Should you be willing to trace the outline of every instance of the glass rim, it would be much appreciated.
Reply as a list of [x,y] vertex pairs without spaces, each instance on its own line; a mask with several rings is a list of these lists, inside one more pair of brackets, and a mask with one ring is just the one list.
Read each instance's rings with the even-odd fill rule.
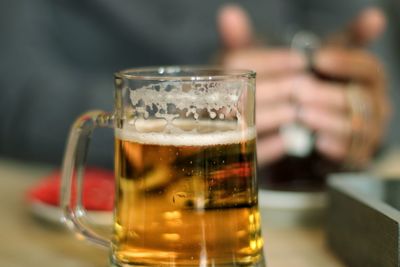
[[132,80],[166,80],[177,81],[175,80],[184,81],[201,81],[222,80],[226,80],[242,78],[249,79],[256,77],[256,72],[252,70],[240,69],[232,69],[216,66],[155,66],[149,67],[129,68],[114,73],[115,78],[118,78]]

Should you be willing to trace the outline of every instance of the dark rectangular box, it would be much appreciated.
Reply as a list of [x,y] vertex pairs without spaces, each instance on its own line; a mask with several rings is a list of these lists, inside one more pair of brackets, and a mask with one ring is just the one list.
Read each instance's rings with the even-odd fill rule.
[[328,197],[327,226],[328,244],[337,255],[349,267],[400,267],[399,252],[400,197],[400,180],[394,179],[380,179],[360,174],[342,174],[331,176],[328,183]]

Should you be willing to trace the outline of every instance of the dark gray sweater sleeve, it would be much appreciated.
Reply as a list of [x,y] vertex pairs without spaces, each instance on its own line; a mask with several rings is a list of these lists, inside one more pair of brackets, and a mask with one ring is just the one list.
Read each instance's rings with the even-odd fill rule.
[[318,34],[324,37],[330,34],[343,31],[358,14],[364,9],[373,5],[374,1],[372,0],[339,0],[331,1],[309,0],[301,0],[297,1],[292,1],[296,3],[296,10],[297,16],[302,27]]
[[[0,51],[1,64],[0,89],[1,87],[0,108],[1,119],[0,128],[0,154],[21,159],[25,159],[49,162],[56,164],[60,164],[68,131],[75,117],[85,110],[95,108],[111,110],[113,98],[112,73],[104,73],[94,72],[90,69],[76,68],[68,60],[73,61],[72,57],[66,57],[59,53],[59,46],[52,27],[56,26],[50,14],[55,11],[43,1],[9,1],[1,7],[2,11],[0,35],[1,42]],[[112,139],[106,142],[106,134],[102,134],[99,140],[95,141],[98,145],[92,147],[93,160],[98,163],[109,165],[112,155]],[[71,34],[68,38],[77,38]]]
[[[211,55],[216,49],[218,40],[215,28],[216,5],[212,5],[209,13],[204,5],[193,6],[186,1],[143,1],[117,0],[118,4],[103,0],[83,1],[20,0],[0,2],[0,69],[2,74],[0,78],[1,95],[0,100],[0,155],[14,158],[50,162],[56,164],[60,164],[69,128],[76,117],[83,112],[90,109],[103,109],[111,111],[113,107],[113,72],[130,67],[149,65],[184,64],[203,64],[209,61]],[[110,130],[101,130],[99,134],[95,134],[89,156],[95,164],[111,166],[113,150],[112,134]]]

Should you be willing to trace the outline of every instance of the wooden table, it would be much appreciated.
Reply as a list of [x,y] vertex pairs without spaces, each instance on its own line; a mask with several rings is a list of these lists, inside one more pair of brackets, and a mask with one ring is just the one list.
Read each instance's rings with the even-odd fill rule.
[[[35,218],[24,203],[24,195],[27,189],[55,168],[50,166],[11,161],[0,158],[0,217],[0,266],[15,267],[39,266],[76,267],[90,267],[108,266],[108,251],[99,248],[82,241],[78,241],[73,234],[60,226]],[[335,258],[326,246],[323,227],[271,227],[266,223],[263,227],[263,232],[265,239],[265,251],[269,267],[340,267],[344,266]]]

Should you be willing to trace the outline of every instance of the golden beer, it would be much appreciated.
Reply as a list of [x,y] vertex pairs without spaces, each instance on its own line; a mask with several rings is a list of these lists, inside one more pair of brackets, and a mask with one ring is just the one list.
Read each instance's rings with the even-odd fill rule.
[[149,131],[140,133],[122,129],[116,129],[115,154],[116,180],[116,202],[114,224],[113,261],[127,265],[154,266],[256,266],[263,261],[262,256],[263,243],[261,233],[257,197],[256,173],[255,129],[251,128],[247,130],[207,129],[203,128],[193,134],[189,131],[177,134]]

